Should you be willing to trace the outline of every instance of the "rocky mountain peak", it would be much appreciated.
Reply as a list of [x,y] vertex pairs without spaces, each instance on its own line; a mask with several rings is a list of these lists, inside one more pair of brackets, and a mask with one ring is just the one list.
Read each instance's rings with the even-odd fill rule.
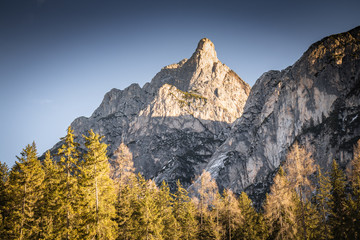
[[198,66],[202,67],[206,65],[211,65],[219,61],[217,57],[217,52],[216,54],[214,43],[213,45],[212,41],[207,38],[202,38],[199,42],[197,47],[196,50],[192,56],[191,60],[194,60],[197,64]]

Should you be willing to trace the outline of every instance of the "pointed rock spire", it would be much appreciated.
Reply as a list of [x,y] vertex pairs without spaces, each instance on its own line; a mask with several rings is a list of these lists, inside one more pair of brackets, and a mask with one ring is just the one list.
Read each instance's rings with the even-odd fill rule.
[[217,55],[216,53],[214,44],[208,38],[204,38],[199,41],[197,48],[192,57],[193,58],[197,61],[199,65],[203,65],[205,63],[213,63],[218,61]]

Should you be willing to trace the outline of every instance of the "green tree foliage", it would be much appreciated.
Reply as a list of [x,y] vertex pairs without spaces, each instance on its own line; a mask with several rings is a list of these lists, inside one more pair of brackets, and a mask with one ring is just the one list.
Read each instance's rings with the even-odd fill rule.
[[73,131],[70,126],[67,131],[67,135],[61,139],[64,143],[58,150],[59,161],[58,162],[60,170],[59,179],[60,180],[59,187],[59,197],[57,213],[57,217],[60,225],[58,229],[57,235],[61,238],[68,239],[77,239],[79,235],[77,230],[81,221],[78,217],[79,215],[79,207],[80,201],[78,181],[79,169],[78,170],[79,162],[79,153],[78,146],[79,144],[74,141],[74,135]]
[[191,200],[188,194],[187,190],[182,187],[180,182],[178,179],[177,184],[177,190],[174,195],[173,206],[173,214],[176,219],[176,228],[180,230],[179,239],[194,240],[197,236],[197,230],[198,226],[196,219],[196,209],[194,204]]
[[18,159],[15,164],[10,173],[9,180],[9,192],[10,200],[8,201],[10,212],[8,221],[9,235],[8,234],[9,239],[38,239],[37,233],[39,232],[38,209],[38,203],[42,196],[41,187],[44,177],[44,173],[40,161],[38,160],[36,146],[34,142],[32,145],[27,145],[21,153],[21,157],[17,157]]
[[239,204],[239,208],[241,216],[241,224],[239,224],[235,232],[235,239],[242,239],[246,240],[253,239],[267,239],[267,233],[266,224],[261,213],[258,213],[254,208],[251,200],[245,192],[242,192],[240,195],[238,200]]
[[317,229],[317,239],[322,239],[327,240],[332,238],[331,233],[331,229],[328,222],[328,217],[330,214],[330,210],[329,203],[331,196],[330,192],[331,188],[330,179],[328,176],[323,174],[319,166],[318,169],[317,178],[318,184],[316,188],[315,203],[319,218],[319,221]]
[[347,196],[345,191],[346,183],[345,175],[341,169],[339,169],[338,165],[335,160],[333,160],[331,172],[330,174],[331,192],[330,202],[329,202],[331,213],[329,216],[329,222],[332,228],[332,234],[335,239],[348,239],[349,213],[348,214],[349,208]]
[[162,235],[164,239],[169,239],[175,240],[180,238],[180,229],[176,228],[177,224],[178,226],[176,219],[173,214],[172,203],[173,205],[174,200],[170,192],[169,186],[163,181],[161,185],[156,198],[157,200],[157,205],[159,209],[160,214],[159,218],[160,218],[162,222],[161,224],[163,227],[161,234]]
[[0,236],[6,236],[5,219],[9,217],[9,209],[7,208],[7,204],[9,200],[8,187],[9,170],[7,165],[4,163],[0,162]]
[[157,204],[158,200],[156,196],[157,196],[159,191],[154,182],[150,180],[148,181],[141,177],[139,177],[139,182],[141,189],[141,191],[138,196],[139,200],[139,204],[138,215],[139,217],[138,222],[138,226],[137,230],[136,239],[163,239],[162,233],[164,228],[161,216],[160,208]]
[[[121,240],[144,239],[174,240],[215,239],[359,239],[360,226],[360,142],[354,149],[354,157],[348,169],[348,179],[334,160],[331,173],[322,173],[318,167],[317,176],[313,175],[315,169],[312,158],[304,149],[295,144],[287,156],[287,161],[284,166],[287,173],[280,167],[263,207],[264,213],[256,211],[246,193],[242,192],[238,198],[230,190],[226,190],[220,196],[216,183],[205,170],[194,183],[192,187],[193,193],[191,199],[186,189],[177,181],[177,191],[172,194],[164,181],[159,188],[152,180],[145,180],[140,174],[136,176],[131,153],[123,142],[116,151],[110,165],[106,150],[107,146],[99,135],[90,130],[88,136],[84,136],[85,144],[80,155],[79,145],[74,141],[74,131],[69,126],[66,137],[62,138],[63,143],[54,159],[48,151],[41,162],[38,158],[35,144],[27,145],[10,172],[5,164],[0,163],[0,239],[117,239]],[[317,180],[314,191],[313,180]]]
[[89,136],[84,136],[87,152],[84,154],[80,169],[79,180],[81,196],[81,202],[80,220],[82,223],[82,227],[79,233],[82,239],[115,239],[116,223],[112,220],[115,216],[115,210],[114,203],[116,197],[112,180],[110,178],[110,169],[107,154],[107,146],[105,143],[101,143],[102,137],[90,130],[89,132]]
[[61,219],[59,215],[56,214],[58,209],[58,204],[60,197],[60,190],[59,186],[60,182],[59,177],[59,167],[54,161],[49,151],[45,153],[45,158],[43,162],[43,168],[45,176],[42,186],[43,196],[40,202],[40,227],[39,238],[44,239],[56,239],[57,234],[60,230],[61,223],[59,224]]
[[352,192],[352,198],[349,199],[351,211],[350,216],[352,224],[352,226],[351,232],[353,238],[359,239],[360,237],[360,141],[359,139],[357,143],[354,147],[354,155],[352,160],[350,164],[349,178],[351,182]]

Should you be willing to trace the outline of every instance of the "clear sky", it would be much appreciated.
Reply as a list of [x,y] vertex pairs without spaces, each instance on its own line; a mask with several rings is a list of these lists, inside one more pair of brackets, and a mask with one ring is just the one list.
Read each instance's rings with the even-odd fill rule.
[[206,37],[213,41],[220,60],[234,70],[243,80],[252,85],[263,72],[274,69],[280,70],[294,63],[312,43],[328,35],[346,31],[360,25],[360,0],[324,1],[261,1],[191,0],[172,1],[140,0],[123,1],[119,0],[0,0],[0,110],[1,114],[0,135],[0,161],[5,162],[11,167],[25,145],[35,141],[38,147],[39,154],[50,148],[66,133],[66,129],[75,118],[81,116],[90,116],[101,102],[105,93],[113,88],[123,89],[132,83],[138,83],[142,86],[151,80],[162,67],[190,57],[201,38]]

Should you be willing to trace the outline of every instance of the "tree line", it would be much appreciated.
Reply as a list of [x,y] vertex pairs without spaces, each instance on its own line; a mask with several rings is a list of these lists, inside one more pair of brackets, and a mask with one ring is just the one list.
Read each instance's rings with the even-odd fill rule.
[[159,187],[151,180],[147,180],[140,174],[135,174],[131,153],[125,144],[121,144],[110,160],[107,155],[107,145],[102,142],[102,137],[90,130],[87,136],[83,136],[85,141],[85,151],[80,151],[79,144],[75,142],[73,130],[69,127],[66,136],[60,139],[64,142],[54,157],[47,151],[43,160],[39,160],[35,143],[26,146],[10,171],[4,162],[0,164],[0,239],[117,239],[121,240],[140,239],[187,239],[343,239],[360,239],[360,139],[354,149],[354,157],[348,168],[344,172],[334,160],[330,172],[323,172],[306,150],[295,143],[289,152],[285,163],[281,165],[275,177],[261,209],[255,209],[251,200],[244,191],[237,197],[231,190],[226,189],[220,194],[216,183],[209,173],[204,171],[193,184],[189,193],[178,180],[176,192],[172,193],[165,181]]

